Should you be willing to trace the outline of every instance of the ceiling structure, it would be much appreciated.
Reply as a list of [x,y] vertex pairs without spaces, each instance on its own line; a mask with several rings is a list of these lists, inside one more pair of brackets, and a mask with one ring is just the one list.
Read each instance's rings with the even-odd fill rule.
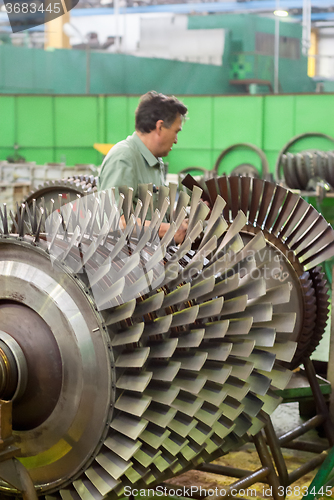
[[[201,14],[234,13],[272,14],[278,8],[286,11],[298,22],[301,18],[304,0],[243,0],[214,2],[205,0],[200,2],[175,0],[119,0],[119,13],[159,13],[172,12],[176,14]],[[116,0],[80,0],[78,4],[71,15],[95,15],[91,10],[98,8],[103,9],[98,14],[112,14],[115,6],[117,8]],[[314,0],[311,2],[312,10],[312,21],[334,21],[334,5],[332,0]]]
[[[99,14],[114,14],[114,7],[119,8],[119,14],[125,13],[129,14],[140,13],[159,13],[172,12],[176,14],[201,14],[234,13],[272,14],[278,8],[287,11],[291,17],[297,21],[301,19],[303,4],[303,0],[257,0],[215,1],[207,1],[203,0],[198,2],[183,0],[118,0],[79,0],[78,4],[71,12],[71,16],[96,15],[96,9],[100,9]],[[332,0],[314,0],[311,2],[312,8],[312,22],[325,21],[330,21],[334,22],[334,5]],[[3,0],[0,0],[0,22],[5,21],[6,16],[4,4]]]

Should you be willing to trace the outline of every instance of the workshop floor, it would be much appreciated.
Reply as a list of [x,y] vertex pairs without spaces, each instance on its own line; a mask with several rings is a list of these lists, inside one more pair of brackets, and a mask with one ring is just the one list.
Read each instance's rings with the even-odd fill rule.
[[[221,488],[236,481],[236,479],[214,474],[206,473],[192,470],[167,482],[189,487],[193,485],[207,489]],[[237,467],[241,469],[255,470],[262,467],[254,446],[250,443],[238,450],[218,459],[215,463],[232,467]],[[272,420],[277,436],[281,435],[295,428],[303,422],[299,415],[298,403],[288,403],[279,406],[272,416]],[[283,449],[283,455],[289,472],[299,467],[304,463],[315,456],[313,453],[295,450]],[[291,485],[292,493],[287,495],[287,500],[296,500],[302,498],[302,488],[309,485],[316,474],[316,469]],[[257,483],[248,488],[256,491],[256,496],[254,491],[249,491],[250,495],[242,494],[243,498],[261,499],[264,498],[272,498],[267,486],[261,483]],[[326,445],[327,440],[318,436],[317,430],[312,430],[306,434],[307,440]]]

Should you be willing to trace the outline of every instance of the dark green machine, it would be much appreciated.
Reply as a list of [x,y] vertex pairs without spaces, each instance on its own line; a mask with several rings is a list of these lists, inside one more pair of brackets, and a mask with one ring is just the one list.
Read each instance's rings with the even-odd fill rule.
[[[247,90],[259,93],[268,93],[273,89],[274,69],[275,29],[275,20],[270,18],[247,14],[231,15],[223,15],[200,16],[190,16],[188,28],[193,29],[213,29],[222,28],[228,30],[229,46],[228,64],[229,68],[229,92],[238,93]],[[280,92],[298,93],[303,92],[311,92],[315,90],[315,82],[307,76],[307,57],[303,55],[301,49],[302,29],[301,25],[289,22],[279,21],[279,87]]]

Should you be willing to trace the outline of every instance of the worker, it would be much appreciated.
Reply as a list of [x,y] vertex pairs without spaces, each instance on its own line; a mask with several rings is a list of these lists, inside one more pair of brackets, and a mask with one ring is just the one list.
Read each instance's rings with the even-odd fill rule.
[[[98,181],[99,190],[103,190],[113,187],[128,186],[134,188],[134,202],[138,200],[138,185],[152,183],[157,187],[165,184],[164,166],[162,158],[168,155],[177,140],[178,133],[182,130],[182,126],[187,112],[187,107],[180,101],[174,97],[167,96],[151,90],[142,96],[135,113],[135,133],[113,146],[103,161]],[[185,220],[174,237],[176,244],[183,241],[187,228],[187,224]],[[167,231],[169,224],[162,223],[159,232],[160,238]]]

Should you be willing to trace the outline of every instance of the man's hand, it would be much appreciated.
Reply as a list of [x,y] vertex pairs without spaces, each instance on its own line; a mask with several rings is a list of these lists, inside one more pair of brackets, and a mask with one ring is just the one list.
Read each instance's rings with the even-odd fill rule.
[[188,227],[188,219],[184,219],[180,227],[176,233],[175,232],[174,239],[176,244],[180,244],[184,241]]
[[[188,227],[188,219],[184,219],[180,227],[174,236],[174,240],[177,245],[182,243],[184,241]],[[159,235],[160,239],[163,237],[168,230],[171,224],[163,222],[160,226],[159,231]],[[124,216],[123,214],[120,219],[120,229],[125,229],[126,225],[126,224]],[[145,220],[145,226],[149,226],[151,222],[152,221]],[[140,227],[141,223],[140,219],[138,219],[138,220],[138,224]]]
[[[174,236],[174,240],[176,244],[179,244],[183,242],[186,235],[187,230],[188,226],[188,219],[185,219],[182,223],[180,227]],[[162,238],[168,230],[171,224],[167,223],[161,223],[159,231],[159,237]]]

